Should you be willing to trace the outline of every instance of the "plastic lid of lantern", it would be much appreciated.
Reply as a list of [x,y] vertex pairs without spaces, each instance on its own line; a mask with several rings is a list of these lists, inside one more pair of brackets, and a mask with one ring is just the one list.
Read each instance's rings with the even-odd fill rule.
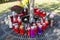
[[35,13],[35,15],[39,15],[40,11],[40,9],[37,9]]
[[53,17],[57,14],[55,12],[51,12],[50,16],[48,17],[53,18],[55,18]]
[[23,29],[24,26],[22,25],[20,25],[20,29]]
[[34,11],[35,13],[38,9],[37,6],[35,6]]
[[8,21],[12,20],[11,19],[9,14],[8,17]]
[[44,20],[47,18],[45,17],[41,18]]
[[34,28],[36,28],[37,27],[35,23],[33,23]]
[[38,27],[41,28],[42,28],[42,25],[39,23],[37,23]]
[[43,14],[46,14],[44,11]]
[[10,20],[10,15],[8,15],[8,20]]
[[33,23],[33,27],[34,26],[37,24]]
[[18,19],[19,23],[21,20],[21,18],[19,16]]
[[13,18],[13,22],[16,22],[16,18],[14,16]]
[[7,23],[8,25],[8,20],[6,16],[4,20],[6,25]]
[[45,17],[46,16],[46,12],[44,10],[43,12],[43,17]]
[[25,13],[27,8],[25,7],[24,7],[24,11]]
[[48,20],[45,20],[45,23],[48,23]]
[[48,12],[46,12],[46,16],[47,16],[51,13]]
[[13,22],[9,21],[9,28],[12,28],[12,23]]
[[18,24],[16,23],[15,23],[12,25],[16,28],[14,29],[18,28]]
[[30,30],[30,27],[27,27],[27,30]]
[[44,21],[42,25],[45,26],[46,24],[45,25]]
[[50,18],[54,18],[54,14],[50,14],[49,18],[50,16]]
[[12,16],[15,16],[16,14],[16,12],[14,10],[12,13]]
[[31,25],[31,29],[34,29],[36,27],[32,26]]

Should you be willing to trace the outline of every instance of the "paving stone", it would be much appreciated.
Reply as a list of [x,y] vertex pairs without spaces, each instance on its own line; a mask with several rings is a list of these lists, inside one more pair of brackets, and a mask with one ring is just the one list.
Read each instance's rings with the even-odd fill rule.
[[13,40],[20,40],[17,38],[13,38]]
[[8,28],[8,25],[3,24],[2,26],[1,24],[1,27],[3,30]]
[[11,34],[11,35],[16,36],[17,36],[17,37],[21,35],[17,34],[13,31]]
[[12,40],[13,38],[13,36],[12,35],[8,35],[6,38],[6,40]]
[[[10,39],[10,40],[19,40],[20,39],[20,40],[57,40],[59,37],[60,36],[60,32],[58,32],[56,33],[54,32],[54,29],[56,31],[55,29],[59,29],[60,30],[60,16],[58,16],[55,18],[55,21],[57,21],[57,23],[54,24],[55,27],[54,28],[51,28],[49,27],[45,32],[44,31],[42,35],[37,35],[35,38],[30,38],[30,37],[28,37],[27,35],[21,36],[21,35],[15,33],[15,32],[12,32],[10,34],[8,34],[8,36],[5,36],[1,39],[0,40],[9,40]],[[1,38],[1,36],[5,35],[5,32],[9,33],[12,29],[9,29],[7,25],[4,24],[2,24],[2,26],[0,25],[1,26],[0,28],[0,38]],[[12,13],[10,12],[7,14],[1,16],[1,20],[4,20],[4,17],[6,17]],[[59,35],[57,35],[58,33]],[[4,31],[6,31],[4,32]],[[12,35],[12,36],[11,36]]]
[[6,38],[1,38],[3,39],[0,39],[1,40],[6,40]]
[[9,28],[6,28],[5,31],[8,32],[13,30]]
[[2,31],[1,27],[0,30],[0,39],[2,35],[3,36],[5,33],[6,32]]

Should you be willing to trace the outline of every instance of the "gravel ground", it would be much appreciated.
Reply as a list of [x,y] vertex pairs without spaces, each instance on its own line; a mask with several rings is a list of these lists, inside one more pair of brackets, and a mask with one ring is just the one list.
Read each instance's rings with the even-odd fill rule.
[[12,13],[9,13],[11,12],[8,13],[0,16],[0,20],[1,18],[0,22],[0,40],[60,40],[60,16],[55,16],[55,21],[57,22],[55,22],[53,27],[52,28],[50,27],[45,31],[44,31],[42,35],[36,35],[36,37],[35,38],[31,38],[26,35],[22,36],[20,34],[16,34],[13,30],[8,28],[8,25],[6,25],[2,23],[1,22],[2,21],[3,21],[6,16]]

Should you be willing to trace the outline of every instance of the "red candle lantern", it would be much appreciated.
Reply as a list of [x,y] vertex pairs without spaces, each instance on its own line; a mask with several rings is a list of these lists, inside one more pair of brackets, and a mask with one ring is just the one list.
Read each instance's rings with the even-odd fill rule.
[[13,23],[16,23],[16,19],[17,18],[13,17]]
[[40,11],[40,14],[39,14],[42,18],[46,16],[46,13],[44,11]]
[[35,27],[33,26],[31,26],[31,37],[34,38],[35,36]]
[[34,22],[33,25],[35,29],[35,36],[37,34],[38,30],[38,28],[36,24]]
[[40,12],[40,10],[38,8],[34,14],[38,16]]
[[46,30],[48,27],[49,21],[48,23],[47,19],[45,22],[46,26]]
[[46,19],[46,18],[44,16],[42,19],[44,23]]
[[24,29],[23,25],[20,25],[19,31],[21,35],[24,35],[25,31],[24,33]]
[[21,25],[22,23],[22,21],[20,17],[18,17],[18,25]]
[[42,17],[43,17],[43,15],[42,11],[40,11],[39,16]]
[[43,11],[43,17],[45,17],[46,16],[46,12]]
[[31,34],[31,28],[29,26],[27,29],[27,35],[30,36]]
[[34,12],[35,12],[39,9],[37,8],[38,7],[34,8]]
[[39,23],[37,23],[38,29],[38,34],[41,35],[42,33],[42,25]]
[[42,25],[42,30],[45,31],[46,29],[46,24],[44,22]]
[[16,22],[14,25],[13,23],[13,28],[12,29],[17,33],[19,33],[18,24]]

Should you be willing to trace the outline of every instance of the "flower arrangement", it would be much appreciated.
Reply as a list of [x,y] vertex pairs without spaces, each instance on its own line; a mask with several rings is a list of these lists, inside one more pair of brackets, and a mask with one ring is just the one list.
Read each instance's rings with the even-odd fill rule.
[[24,9],[20,6],[16,5],[12,7],[11,6],[11,11],[14,11],[19,14],[23,12]]

